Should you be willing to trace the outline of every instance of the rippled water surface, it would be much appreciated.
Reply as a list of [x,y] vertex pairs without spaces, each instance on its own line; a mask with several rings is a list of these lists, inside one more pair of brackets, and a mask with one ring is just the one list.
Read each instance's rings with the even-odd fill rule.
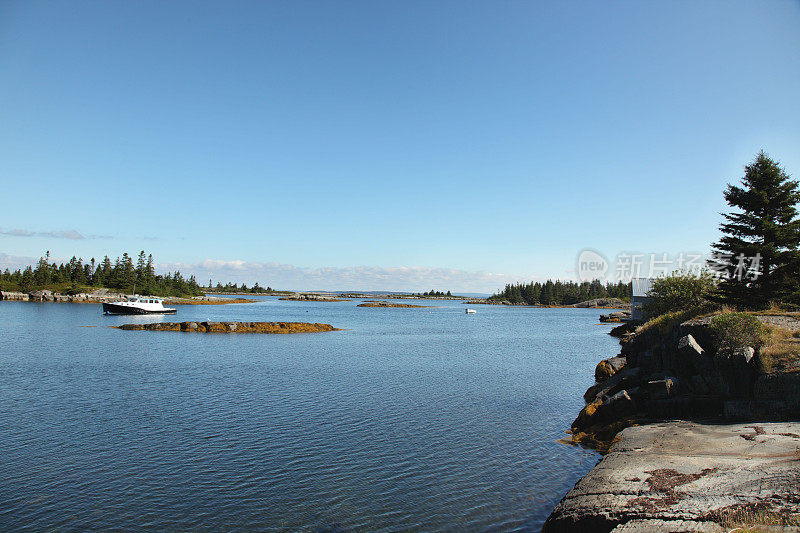
[[[598,310],[509,308],[477,305],[478,314],[466,316],[462,302],[436,301],[430,309],[357,308],[354,301],[332,303],[280,301],[263,296],[258,303],[223,306],[180,306],[176,317],[102,317],[99,305],[0,302],[0,529],[31,528],[201,530],[537,530],[559,499],[597,460],[593,453],[557,443],[582,405],[597,360],[617,353],[618,345],[597,322]],[[199,334],[118,330],[105,327],[134,321],[219,320],[326,322],[346,331],[296,335]]]

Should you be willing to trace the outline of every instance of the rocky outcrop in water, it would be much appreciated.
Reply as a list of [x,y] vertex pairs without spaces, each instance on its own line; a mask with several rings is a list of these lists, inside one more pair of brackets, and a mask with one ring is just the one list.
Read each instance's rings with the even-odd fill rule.
[[800,519],[800,488],[798,484],[800,465],[800,426],[799,422],[725,425],[707,425],[690,422],[669,422],[625,429],[608,455],[563,498],[545,523],[543,532],[600,532],[690,531],[727,532],[738,526],[751,525],[761,520],[769,524],[797,524]]
[[357,305],[357,307],[381,307],[404,308],[425,308],[431,306],[426,306],[410,304],[404,304],[394,303],[379,301],[371,301],[369,302],[365,302]]
[[162,322],[143,324],[127,324],[117,327],[117,329],[128,330],[167,331],[175,331],[195,333],[250,333],[273,334],[308,333],[320,332],[341,331],[329,324],[317,323],[287,322],[205,322]]
[[600,315],[599,322],[610,323],[623,322],[631,320],[631,312],[628,310],[622,310],[624,311],[619,311],[605,315]]

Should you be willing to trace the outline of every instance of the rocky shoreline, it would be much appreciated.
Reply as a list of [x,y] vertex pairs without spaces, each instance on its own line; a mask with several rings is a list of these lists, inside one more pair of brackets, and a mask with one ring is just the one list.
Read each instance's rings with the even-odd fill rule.
[[[0,301],[52,302],[69,303],[85,303],[94,304],[124,300],[131,296],[123,293],[114,293],[101,289],[90,293],[81,293],[69,295],[45,290],[34,291],[29,293],[6,291],[0,292]],[[164,304],[171,305],[223,305],[237,303],[252,303],[256,300],[241,298],[224,298],[203,295],[189,298],[175,297],[163,297]]]
[[[800,525],[800,515],[789,515],[787,509],[797,510],[800,503],[800,407],[800,363],[796,360],[767,369],[764,352],[751,346],[727,347],[713,325],[713,315],[677,323],[657,322],[637,328],[626,322],[611,331],[621,338],[621,354],[599,362],[595,370],[596,383],[584,395],[586,404],[572,424],[570,441],[609,454],[567,494],[550,516],[543,531],[722,531],[720,524],[742,510],[758,514],[742,520],[758,523]],[[791,345],[795,336],[791,332],[800,330],[800,317],[783,315],[750,316],[753,321],[782,328]],[[793,485],[785,483],[792,475]]]
[[[513,303],[507,300],[483,299],[471,299],[464,302],[465,304],[486,305],[497,305],[521,307],[542,308],[582,308],[605,309],[625,309],[630,307],[630,303],[624,301],[616,298],[600,298],[571,304],[559,305],[534,305]],[[629,310],[626,318],[630,318]]]
[[[653,420],[717,418],[728,421],[747,421],[790,420],[800,418],[800,368],[783,368],[765,373],[763,363],[753,347],[747,346],[730,351],[721,346],[710,324],[712,316],[682,322],[663,330],[659,327],[641,328],[632,333],[623,333],[621,354],[598,363],[595,373],[597,384],[587,390],[584,397],[587,403],[572,425],[573,441],[604,449],[621,429],[630,425]],[[791,317],[757,316],[759,322],[773,324],[800,323]]]
[[289,322],[206,322],[163,322],[143,324],[128,324],[112,327],[123,330],[172,331],[195,333],[243,333],[276,334],[309,333],[321,332],[340,331],[329,324],[317,323]]

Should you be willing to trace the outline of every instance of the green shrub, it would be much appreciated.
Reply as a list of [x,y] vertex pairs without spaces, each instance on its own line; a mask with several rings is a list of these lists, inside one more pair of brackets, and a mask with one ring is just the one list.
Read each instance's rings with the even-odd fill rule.
[[646,321],[664,314],[697,307],[708,301],[715,288],[714,280],[707,273],[694,274],[676,272],[667,277],[655,279],[648,294],[649,300],[643,310]]
[[753,315],[741,312],[732,312],[718,315],[711,320],[710,327],[717,337],[719,344],[719,350],[732,351],[746,346],[750,346],[759,351],[768,341],[770,337],[770,330]]

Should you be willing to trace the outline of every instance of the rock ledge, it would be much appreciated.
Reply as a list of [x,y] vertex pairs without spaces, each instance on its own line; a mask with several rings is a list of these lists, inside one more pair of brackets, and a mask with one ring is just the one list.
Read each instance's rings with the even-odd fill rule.
[[[800,524],[800,422],[716,425],[687,422],[666,422],[625,429],[620,438],[598,465],[578,482],[559,503],[543,527],[543,532],[678,531],[727,531],[736,526],[753,526],[740,518],[756,515],[769,518],[769,524]],[[786,527],[780,531],[800,531],[797,527]]]

